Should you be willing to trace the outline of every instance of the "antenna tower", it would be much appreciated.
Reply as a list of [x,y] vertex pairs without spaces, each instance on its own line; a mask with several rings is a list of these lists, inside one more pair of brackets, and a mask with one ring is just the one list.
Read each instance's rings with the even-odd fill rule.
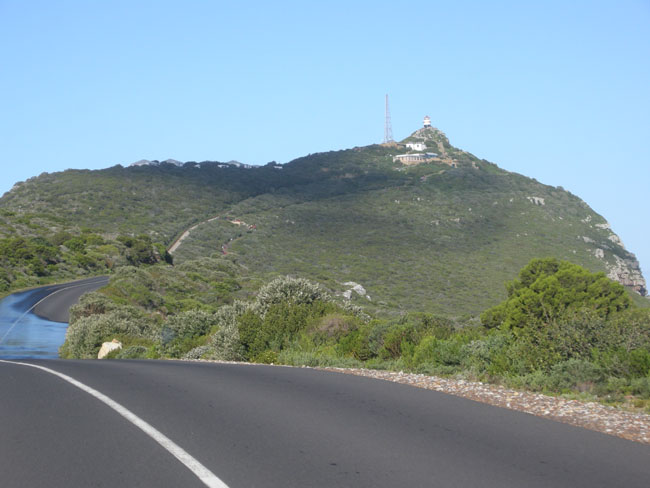
[[385,118],[384,139],[383,143],[389,143],[394,142],[393,140],[392,129],[391,118],[389,109],[389,105],[388,94],[386,94],[385,99]]

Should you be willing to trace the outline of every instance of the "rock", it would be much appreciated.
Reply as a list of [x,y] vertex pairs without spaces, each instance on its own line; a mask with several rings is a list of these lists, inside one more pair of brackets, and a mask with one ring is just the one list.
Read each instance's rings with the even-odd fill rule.
[[116,339],[114,339],[110,342],[104,342],[98,354],[98,359],[104,359],[109,353],[113,351],[122,349],[122,343]]
[[642,296],[647,295],[646,282],[642,275],[638,261],[632,256],[626,259],[621,258],[616,255],[612,255],[615,259],[615,264],[608,264],[609,271],[607,275],[610,279],[617,281],[623,285],[630,287]]
[[371,298],[367,293],[364,287],[357,283],[351,281],[344,283],[344,286],[352,287],[343,293],[343,295],[348,301],[351,297],[352,291],[354,291],[360,296],[364,297],[369,300],[371,300]]
[[540,197],[531,196],[527,196],[527,199],[532,203],[536,205],[539,205],[544,206],[545,204],[545,199]]

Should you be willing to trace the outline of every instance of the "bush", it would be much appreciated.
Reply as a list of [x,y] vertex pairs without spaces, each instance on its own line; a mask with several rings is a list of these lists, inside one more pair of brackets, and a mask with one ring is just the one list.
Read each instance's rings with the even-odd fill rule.
[[610,328],[608,336],[608,343],[613,346],[621,347],[629,351],[635,349],[644,348],[650,350],[650,309],[643,309],[638,308],[626,310],[618,314],[610,320]]
[[554,391],[560,391],[574,389],[580,391],[591,391],[596,383],[603,380],[603,371],[596,365],[588,361],[577,359],[572,359],[555,364],[551,369],[547,382],[548,388]]
[[257,363],[268,364],[274,364],[278,362],[278,353],[274,351],[267,350],[262,352],[253,358],[253,362]]
[[357,320],[353,317],[348,316],[337,313],[329,313],[318,320],[314,326],[314,330],[313,332],[315,342],[319,342],[319,337],[322,343],[332,339],[336,341],[352,330],[356,329],[358,325]]
[[640,377],[647,376],[650,372],[650,351],[643,349],[636,349],[629,352],[630,373],[632,377]]
[[597,348],[602,350],[610,348],[613,344],[612,327],[608,321],[595,311],[583,308],[578,310],[569,311],[563,314],[557,319],[546,325],[546,333],[548,340],[563,360],[578,358],[586,359],[590,358],[592,349]]
[[463,357],[463,345],[460,339],[456,338],[445,340],[441,340],[431,336],[427,336],[416,346],[413,355],[413,367],[417,368],[424,365],[449,366],[457,367],[462,363]]
[[195,359],[201,359],[205,356],[209,355],[212,352],[212,348],[208,345],[202,345],[204,346],[199,346],[192,349],[186,353],[182,358],[190,360]]
[[255,311],[263,317],[272,305],[281,303],[310,304],[316,301],[330,301],[330,296],[318,284],[302,278],[294,278],[286,276],[275,279],[266,285],[262,287],[258,293],[254,306]]
[[609,402],[619,402],[624,400],[624,396],[629,389],[629,382],[626,378],[612,377],[608,377],[595,386],[594,390],[595,394]]
[[164,302],[162,295],[157,290],[157,284],[152,275],[145,270],[130,266],[120,268],[111,278],[108,288],[105,293],[111,298],[119,303],[126,303],[136,305],[151,310],[160,308]]
[[115,356],[114,355],[115,359],[140,359],[147,358],[148,348],[140,345],[136,345],[134,346],[130,346],[119,350]]
[[86,244],[83,238],[77,237],[73,237],[62,244],[70,250],[78,252],[84,252]]
[[650,399],[650,376],[645,376],[647,377],[633,379],[630,384],[630,391],[634,394],[646,399]]
[[70,308],[70,323],[74,322],[79,319],[93,315],[103,314],[117,309],[119,307],[116,304],[103,294],[98,292],[91,292],[83,295],[81,297],[78,304],[74,305]]
[[484,338],[474,340],[463,346],[460,353],[461,353],[463,368],[471,372],[476,375],[488,374],[489,375],[499,375],[507,372],[509,368],[509,364],[506,356],[507,350],[513,339],[512,333],[505,331],[497,331],[493,331]]
[[335,350],[339,356],[348,357],[352,357],[361,361],[365,361],[375,356],[370,346],[369,335],[371,328],[366,326],[359,329],[355,329],[340,338],[335,345]]
[[211,337],[209,344],[210,349],[208,353],[203,353],[206,358],[233,361],[243,361],[245,352],[242,346],[240,339],[238,325],[238,318],[246,312],[248,308],[243,302],[236,301],[231,305],[227,305],[220,308],[215,314],[215,318],[218,329],[215,334]]
[[196,339],[207,334],[218,324],[214,314],[199,310],[190,310],[174,315],[168,317],[166,321],[162,324],[160,336],[161,347],[163,352],[171,357],[177,358],[198,345],[194,343]]
[[66,334],[66,339],[59,352],[61,357],[66,358],[86,359],[95,358],[103,342],[116,338],[126,344],[135,339],[146,339],[154,342],[158,337],[158,329],[152,321],[136,309],[128,306],[117,310],[113,310],[103,314],[86,316],[70,322]]
[[506,285],[508,296],[507,300],[483,313],[481,317],[482,323],[489,328],[500,326],[508,328],[521,328],[532,322],[549,323],[567,311],[583,308],[590,309],[601,317],[606,318],[613,314],[629,308],[632,303],[622,285],[609,279],[602,273],[591,273],[584,268],[566,261],[550,259],[534,259],[520,271],[519,278]]
[[320,301],[315,301],[307,303],[288,302],[275,303],[269,307],[264,315],[260,316],[256,308],[250,310],[239,318],[239,330],[241,342],[246,351],[246,357],[251,358],[255,357],[268,349],[278,352],[287,347],[298,338],[299,332],[303,331],[314,321],[320,319],[324,315],[335,310],[336,306]]
[[388,329],[383,337],[383,346],[378,355],[383,359],[396,359],[402,356],[402,343],[412,342],[415,332],[412,326],[408,325],[399,324]]
[[297,366],[322,367],[336,367],[359,368],[366,367],[365,363],[359,361],[350,357],[338,357],[330,350],[328,354],[323,351],[298,351],[291,349],[282,350],[278,355],[278,364],[283,364]]

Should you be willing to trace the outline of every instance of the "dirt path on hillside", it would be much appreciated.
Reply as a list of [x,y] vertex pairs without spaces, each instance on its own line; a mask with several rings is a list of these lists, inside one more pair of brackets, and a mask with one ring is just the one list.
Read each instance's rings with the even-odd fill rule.
[[194,225],[183,232],[170,246],[167,251],[169,254],[173,254],[187,237],[189,236],[192,230],[194,230],[201,225],[216,220],[222,216],[219,215],[200,222]]
[[[228,222],[239,227],[243,227],[248,230],[255,230],[257,225],[250,225],[238,219],[231,219],[226,216],[218,215],[211,218],[200,222],[192,226],[183,232],[170,246],[167,251],[169,254],[173,254],[187,237],[191,234],[191,232],[200,226],[218,219],[225,217]],[[233,241],[241,237],[235,238],[231,238],[225,243],[221,245],[221,250],[222,254],[227,254],[228,248]]]

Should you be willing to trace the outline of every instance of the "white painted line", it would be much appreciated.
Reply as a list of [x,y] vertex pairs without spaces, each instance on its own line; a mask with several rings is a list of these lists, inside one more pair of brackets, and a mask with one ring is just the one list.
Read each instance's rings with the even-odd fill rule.
[[196,459],[166,436],[142,419],[123,406],[102,393],[90,387],[67,375],[45,367],[33,364],[12,361],[0,360],[3,363],[21,365],[36,368],[57,376],[96,398],[114,410],[130,422],[139,428],[153,439],[182,463],[207,486],[211,488],[229,488],[224,482]]

